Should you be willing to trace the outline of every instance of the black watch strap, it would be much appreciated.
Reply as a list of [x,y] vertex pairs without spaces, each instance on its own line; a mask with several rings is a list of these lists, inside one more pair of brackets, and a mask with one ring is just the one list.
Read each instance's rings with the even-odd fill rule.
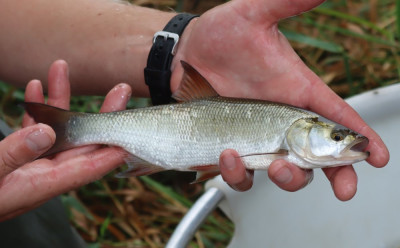
[[150,51],[147,62],[147,67],[144,69],[145,81],[149,88],[152,102],[155,105],[166,104],[171,102],[171,92],[170,85],[171,71],[170,69],[172,61],[178,41],[188,23],[198,15],[194,15],[185,13],[181,13],[172,18],[162,31],[155,33],[153,40],[153,45]]

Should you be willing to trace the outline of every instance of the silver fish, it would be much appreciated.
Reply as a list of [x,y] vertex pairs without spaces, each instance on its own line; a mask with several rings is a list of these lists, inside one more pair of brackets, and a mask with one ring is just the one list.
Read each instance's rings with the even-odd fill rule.
[[296,164],[303,168],[311,169],[347,165],[366,159],[370,153],[362,151],[368,146],[368,139],[348,129],[334,123],[319,121],[317,114],[287,105],[259,100],[228,98],[219,96],[206,80],[189,64],[182,62],[185,71],[180,89],[172,96],[181,103],[99,114],[76,113],[37,103],[25,103],[26,110],[38,122],[46,123],[53,127],[57,134],[56,144],[46,155],[79,146],[91,144],[107,144],[121,147],[129,153],[126,160],[129,165],[128,170],[119,174],[120,177],[146,175],[165,170],[198,171],[197,181],[204,180],[219,174],[218,161],[222,151],[229,148],[237,150],[247,169],[265,171],[273,160],[280,158]]

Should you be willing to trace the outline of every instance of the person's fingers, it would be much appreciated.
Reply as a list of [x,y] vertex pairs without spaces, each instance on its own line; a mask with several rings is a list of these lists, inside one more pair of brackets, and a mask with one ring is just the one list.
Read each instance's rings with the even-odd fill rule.
[[271,25],[277,22],[281,19],[286,18],[293,16],[298,15],[315,7],[321,4],[325,0],[290,0],[282,1],[276,0],[272,1],[258,0],[254,1],[242,0],[240,1],[233,1],[232,4],[239,14],[243,16],[247,19],[255,22],[255,23]]
[[68,66],[66,62],[62,60],[57,60],[51,65],[49,70],[48,77],[48,100],[47,104],[57,107],[65,109],[69,109],[70,101],[70,86],[69,77]]
[[[44,98],[42,85],[40,81],[38,80],[32,80],[27,84],[25,92],[25,102],[35,102],[44,103]],[[26,112],[23,117],[22,126],[23,127],[29,126],[35,124],[34,118],[30,117]]]
[[121,83],[117,85],[107,94],[100,110],[100,112],[110,112],[117,111],[125,109],[128,102],[131,96],[131,87],[125,83]]
[[241,160],[239,155],[236,151],[231,149],[227,149],[221,153],[219,163],[221,174],[224,181],[231,186],[234,190],[241,191],[245,191],[251,188],[253,184],[253,178],[254,172],[252,171],[246,170]]
[[307,101],[307,108],[329,119],[355,131],[367,137],[370,141],[366,150],[370,152],[370,156],[367,161],[372,165],[376,167],[383,167],[389,162],[389,151],[377,133],[376,133],[366,124],[355,110],[337,95],[316,76],[312,75],[310,77],[312,90],[309,91],[309,97]]
[[86,146],[79,147],[61,152],[54,155],[54,157],[52,157],[52,161],[56,164],[61,163],[73,157],[77,157],[77,156],[91,152],[98,149],[102,147],[102,145],[84,145]]
[[303,188],[311,182],[313,178],[313,170],[305,170],[300,168],[293,164],[281,159],[272,162],[268,170],[268,174],[271,180],[280,188],[291,192],[299,190]]
[[338,199],[342,201],[346,201],[352,199],[356,193],[357,189],[357,175],[354,170],[353,166],[346,166],[331,168],[323,169],[323,170],[331,184],[333,190],[335,195]]
[[0,143],[0,179],[18,168],[23,165],[35,159],[40,155],[46,151],[54,144],[55,140],[55,134],[53,130],[48,126],[43,124],[37,124],[17,131],[8,136],[2,141]]
[[30,182],[35,189],[42,191],[42,195],[48,195],[52,196],[63,193],[67,191],[99,179],[103,176],[123,163],[123,159],[126,155],[123,149],[116,147],[105,147],[107,148],[98,149],[78,156],[72,157],[60,163],[56,166],[54,166],[54,161],[48,164],[40,163],[34,163],[30,165],[33,168],[37,166],[42,167],[43,174],[39,176],[32,175]]
[[[2,190],[2,194],[0,194],[0,202],[8,201],[6,205],[0,209],[0,221],[13,216],[21,210],[27,211],[49,199],[60,194],[84,185],[99,179],[110,171],[114,169],[119,165],[123,163],[125,152],[119,148],[113,147],[100,149],[79,156],[73,157],[56,165],[53,161],[45,159],[37,160],[29,164],[25,171],[12,173],[1,182]],[[16,189],[15,185],[20,185]],[[28,195],[30,197],[22,197]]]

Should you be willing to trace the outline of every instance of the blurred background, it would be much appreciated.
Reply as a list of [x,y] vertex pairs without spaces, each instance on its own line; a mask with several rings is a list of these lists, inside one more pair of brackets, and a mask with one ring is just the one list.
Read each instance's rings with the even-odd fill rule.
[[[286,36],[305,63],[315,72],[336,92],[344,98],[372,89],[398,82],[400,73],[400,47],[399,43],[400,33],[400,0],[350,0],[329,0],[321,6],[300,16],[282,21],[279,26],[282,33]],[[69,214],[72,224],[91,247],[163,247],[178,223],[190,207],[203,192],[203,184],[189,184],[195,176],[190,173],[164,172],[152,176],[124,179],[115,179],[113,173],[100,180],[62,196],[63,202]],[[218,209],[208,219],[196,234],[189,247],[225,247],[229,242],[235,226]],[[130,3],[168,11],[187,12],[200,14],[217,5],[222,4],[227,1],[219,0],[135,0]],[[22,118],[23,110],[14,106],[23,101],[24,91],[13,87],[4,82],[0,82],[0,117],[14,128],[19,128]],[[95,96],[79,96],[72,99],[71,109],[75,111],[95,112],[99,110],[103,97]],[[129,102],[128,108],[145,107],[150,103],[148,99],[136,98]]]

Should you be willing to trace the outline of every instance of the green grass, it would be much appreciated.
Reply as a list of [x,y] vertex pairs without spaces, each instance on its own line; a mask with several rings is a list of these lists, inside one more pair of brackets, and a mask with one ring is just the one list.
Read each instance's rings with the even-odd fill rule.
[[342,97],[348,97],[378,87],[396,83],[400,74],[399,66],[398,19],[398,2],[386,1],[377,1],[377,6],[370,6],[371,1],[328,1],[314,10],[282,22],[279,27],[292,43],[295,49],[305,62],[311,68]]

